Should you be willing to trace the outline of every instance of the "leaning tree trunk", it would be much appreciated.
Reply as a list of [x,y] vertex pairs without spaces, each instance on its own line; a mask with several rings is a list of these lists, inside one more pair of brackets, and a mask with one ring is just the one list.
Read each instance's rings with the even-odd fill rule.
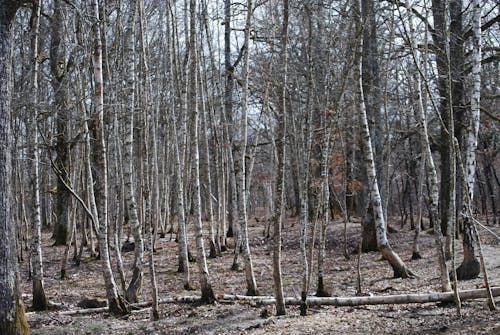
[[[394,272],[394,277],[409,278],[415,275],[406,265],[395,251],[390,246],[387,237],[386,227],[383,212],[382,201],[378,187],[377,176],[370,132],[365,104],[365,100],[363,90],[363,80],[362,57],[360,53],[358,58],[359,80],[359,116],[361,125],[361,136],[364,152],[364,158],[368,181],[369,190],[375,221],[377,244],[382,255],[390,264]],[[360,51],[362,51],[363,45],[363,39],[360,39]]]
[[29,327],[27,323],[20,289],[17,259],[15,243],[16,243],[15,223],[12,218],[11,208],[13,203],[12,184],[12,161],[11,157],[12,139],[10,123],[11,119],[10,88],[12,83],[11,72],[12,26],[15,15],[22,1],[8,0],[0,0],[0,122],[0,242],[0,290],[0,334],[11,334],[16,335],[29,334]]

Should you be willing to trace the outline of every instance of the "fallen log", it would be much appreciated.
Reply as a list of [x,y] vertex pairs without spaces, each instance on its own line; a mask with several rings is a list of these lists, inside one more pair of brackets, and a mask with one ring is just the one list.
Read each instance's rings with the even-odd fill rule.
[[[311,297],[307,298],[307,303],[310,305],[348,306],[374,305],[387,304],[402,304],[421,303],[444,302],[454,302],[454,292],[432,292],[427,294],[407,294],[397,295],[375,296],[338,297]],[[461,301],[482,298],[486,298],[486,289],[476,289],[472,290],[458,291]],[[285,298],[285,304],[290,305],[300,305],[303,301],[299,298]],[[264,299],[258,303],[264,305],[270,305],[275,303],[274,297],[269,299]],[[495,287],[491,289],[493,297],[500,296],[500,287]]]
[[[338,297],[308,297],[307,301],[310,306],[316,305],[335,306],[355,306],[368,305],[391,304],[429,303],[436,302],[454,302],[453,292],[432,292],[425,294],[413,294],[370,296]],[[271,305],[275,303],[274,297],[270,296],[251,296],[239,295],[221,294],[217,296],[217,301],[221,303],[227,303],[241,301],[251,302],[260,305]],[[77,315],[84,315],[108,312],[108,307],[103,307],[99,308],[93,308],[74,310],[61,311],[57,314],[70,316]],[[181,296],[177,297],[170,297],[158,300],[158,304],[179,303],[192,303],[201,301],[200,296]],[[476,289],[459,291],[461,301],[468,300],[486,298],[486,293],[485,289]],[[131,310],[149,308],[153,302],[143,302],[130,305]],[[286,305],[300,305],[302,302],[300,298],[288,297],[284,299]],[[491,289],[493,297],[500,297],[500,287],[494,287]]]

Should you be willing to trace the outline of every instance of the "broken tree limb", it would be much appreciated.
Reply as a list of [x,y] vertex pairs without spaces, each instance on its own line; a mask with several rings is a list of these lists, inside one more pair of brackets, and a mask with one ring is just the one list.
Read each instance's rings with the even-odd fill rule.
[[[69,316],[78,315],[86,315],[91,314],[108,312],[110,308],[106,307],[102,307],[98,308],[93,308],[74,310],[63,311],[59,312],[59,315],[65,315]],[[178,297],[171,297],[158,300],[158,304],[177,303],[191,303],[200,301],[201,298],[198,296],[182,296]],[[144,302],[140,303],[130,304],[130,309],[133,310],[144,308],[151,307],[152,302],[148,301],[149,302]]]
[[[355,306],[368,305],[391,304],[429,303],[436,302],[453,302],[453,292],[433,292],[426,294],[412,294],[372,296],[336,297],[308,297],[307,300],[310,306],[314,305],[343,306]],[[260,305],[271,305],[276,303],[272,296],[254,296],[223,294],[217,295],[218,302],[223,303],[242,301],[251,302]],[[61,311],[57,314],[70,316],[79,315],[84,315],[108,312],[108,307],[103,307],[99,308],[93,308],[74,310]],[[458,291],[461,301],[468,300],[486,298],[486,292],[484,288],[479,289]],[[182,296],[159,299],[158,304],[179,303],[193,303],[201,301],[200,296]],[[302,301],[301,298],[289,297],[285,299],[285,304],[290,305],[300,305]],[[149,301],[130,305],[131,310],[151,307],[151,303]],[[490,289],[494,298],[500,296],[500,287],[494,287]],[[34,314],[32,311],[29,315]]]

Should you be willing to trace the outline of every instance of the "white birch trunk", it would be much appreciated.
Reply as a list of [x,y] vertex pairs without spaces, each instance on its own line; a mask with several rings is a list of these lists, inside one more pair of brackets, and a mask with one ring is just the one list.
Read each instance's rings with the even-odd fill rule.
[[[145,129],[144,139],[145,164],[146,162],[145,173],[145,199],[146,203],[145,220],[145,233],[147,240],[145,249],[148,257],[152,304],[152,312],[151,319],[154,321],[159,319],[158,302],[158,290],[155,271],[154,256],[155,232],[157,228],[158,200],[158,181],[157,154],[156,121],[155,110],[150,102],[150,96],[152,92],[152,87],[150,79],[149,68],[146,50],[145,35],[144,0],[139,0],[140,50],[143,69],[143,94],[144,124],[143,129]],[[152,150],[148,150],[151,146]]]
[[32,76],[32,130],[31,135],[33,140],[32,151],[32,167],[33,199],[32,226],[31,256],[32,268],[33,309],[37,310],[46,310],[48,307],[48,301],[46,297],[44,289],[43,270],[41,221],[40,178],[39,166],[40,154],[38,146],[38,130],[37,126],[38,118],[38,74],[39,70],[38,59],[38,52],[40,16],[40,5],[35,8],[34,17],[34,24],[32,34],[31,46]]
[[[102,265],[108,303],[111,313],[115,315],[121,315],[129,312],[118,292],[117,286],[114,279],[112,270],[107,237],[108,222],[107,211],[108,184],[107,179],[106,152],[104,130],[104,112],[103,89],[102,58],[101,34],[99,16],[99,0],[93,0],[92,5],[94,20],[93,30],[94,38],[93,64],[95,93],[94,98],[95,113],[93,126],[95,143],[94,149],[95,165],[94,170],[96,174],[97,178],[93,179],[90,160],[88,160],[87,172],[89,176],[88,185],[91,192],[91,199],[94,219],[98,222],[96,229],[98,237],[100,256]],[[90,155],[91,146],[87,146],[87,154]],[[87,132],[87,141],[90,141],[89,135]]]
[[238,199],[240,231],[239,237],[242,245],[245,268],[245,272],[247,288],[247,295],[258,295],[257,288],[252,261],[248,233],[247,200],[247,171],[246,160],[247,150],[248,128],[248,89],[249,45],[252,11],[252,0],[247,0],[247,9],[243,49],[244,47],[243,62],[242,94],[241,99],[242,109],[241,122],[242,138],[240,146],[240,155],[238,175],[239,183]]
[[138,302],[138,295],[142,287],[143,275],[144,242],[142,235],[142,229],[138,213],[136,194],[133,172],[133,166],[135,161],[133,149],[134,145],[135,93],[135,40],[136,2],[132,1],[128,15],[127,31],[125,35],[126,39],[126,53],[125,64],[129,69],[126,79],[126,100],[125,108],[129,109],[124,112],[124,123],[125,133],[123,157],[124,155],[124,166],[123,170],[124,178],[124,193],[129,225],[131,227],[134,239],[134,257],[133,274],[126,291],[125,296],[128,302],[133,303]]
[[193,201],[195,216],[194,221],[198,259],[200,281],[202,301],[208,303],[212,303],[216,300],[211,286],[205,252],[203,232],[201,204],[200,175],[199,137],[198,127],[199,119],[199,111],[197,101],[197,68],[198,64],[197,60],[196,33],[196,0],[190,0],[189,5],[190,18],[189,39],[189,93],[188,108],[193,114],[192,133],[193,167],[194,177],[193,175],[194,189]]
[[[172,35],[169,41],[169,69],[174,81],[173,86],[180,109],[179,117],[172,111],[171,117],[174,146],[174,152],[175,168],[174,172],[177,185],[176,190],[178,228],[176,233],[178,244],[178,272],[183,273],[183,285],[184,289],[188,290],[192,289],[190,282],[190,269],[188,259],[188,251],[186,225],[186,216],[184,192],[185,185],[183,176],[184,164],[183,154],[185,150],[185,134],[186,130],[184,121],[186,112],[185,105],[185,85],[182,81],[186,78],[181,78],[178,64],[180,63],[177,58],[176,37],[177,37],[174,22],[175,14],[172,7],[171,0],[167,3],[171,15],[172,29]],[[182,119],[181,124],[177,123],[177,118]]]
[[472,76],[471,105],[466,136],[465,151],[465,180],[466,188],[463,193],[463,201],[462,215],[464,216],[463,239],[464,258],[462,263],[457,269],[457,273],[458,279],[470,279],[475,278],[479,275],[480,269],[480,265],[475,255],[472,231],[472,218],[469,211],[472,212],[474,191],[476,163],[476,152],[478,138],[480,115],[481,75],[481,11],[481,7],[478,1],[473,1],[473,18],[472,25],[473,33],[472,38],[473,44],[473,48],[471,56],[472,70]]
[[[394,272],[394,277],[399,277],[406,278],[414,276],[411,270],[407,268],[405,264],[397,254],[393,250],[389,244],[383,212],[382,202],[378,186],[375,164],[370,133],[367,116],[364,96],[363,91],[362,60],[361,53],[358,60],[359,82],[359,111],[361,134],[361,140],[363,144],[365,166],[367,173],[369,191],[374,215],[376,232],[377,245],[382,254],[391,266]],[[363,47],[363,39],[360,39],[360,52]]]
[[[205,103],[206,97],[201,79],[198,83],[200,95],[200,108],[202,133],[203,147],[203,152],[205,159],[205,167],[207,196],[206,205],[208,209],[209,221],[209,233],[210,248],[209,258],[215,258],[221,253],[217,246],[215,232],[214,211],[212,187],[211,168],[211,161],[208,137],[207,108]],[[197,69],[199,78],[201,78],[201,71],[199,66]]]

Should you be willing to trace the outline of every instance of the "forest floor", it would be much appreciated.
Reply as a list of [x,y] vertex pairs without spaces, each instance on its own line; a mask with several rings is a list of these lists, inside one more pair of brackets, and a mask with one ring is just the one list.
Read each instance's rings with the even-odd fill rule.
[[[274,318],[274,306],[264,307],[245,302],[204,305],[193,303],[173,303],[160,305],[160,321],[151,322],[149,309],[135,311],[126,317],[117,319],[105,313],[77,316],[62,315],[60,311],[40,312],[28,312],[28,319],[33,334],[53,335],[66,334],[111,334],[115,335],[142,334],[371,334],[500,334],[500,312],[488,310],[484,299],[463,301],[462,317],[457,317],[455,306],[432,303],[419,304],[348,307],[311,307],[307,317],[300,317],[298,307],[292,306],[287,308],[288,316]],[[391,245],[412,270],[418,274],[418,279],[393,279],[391,267],[375,252],[361,254],[362,289],[365,294],[382,295],[439,291],[438,269],[433,236],[422,231],[420,242],[422,260],[411,260],[413,233],[407,227],[401,228],[393,223],[397,230],[389,235]],[[44,233],[43,249],[44,255],[45,287],[49,300],[62,305],[62,310],[76,310],[78,302],[85,298],[106,299],[99,262],[87,257],[77,268],[70,259],[68,266],[69,279],[59,280],[60,261],[65,247],[52,247],[49,233]],[[334,222],[329,226],[327,243],[326,272],[326,286],[333,296],[356,296],[357,245],[361,229],[359,222],[347,225],[347,245],[351,254],[349,260],[344,257],[343,222]],[[183,291],[182,286],[182,274],[177,273],[176,244],[167,237],[158,240],[155,261],[160,298],[200,294],[198,291]],[[285,296],[299,297],[302,267],[299,240],[300,228],[295,219],[291,218],[285,222],[283,233],[283,277]],[[250,220],[250,232],[253,262],[257,282],[261,295],[272,295],[272,241],[263,237],[264,223]],[[217,258],[208,260],[214,294],[246,294],[244,271],[231,271],[233,256],[231,250]],[[498,240],[484,229],[479,227],[491,286],[500,286],[500,245]],[[31,284],[27,278],[28,268],[23,266],[21,275],[26,307],[31,305]],[[459,289],[484,288],[482,275],[477,279],[459,282]],[[141,300],[150,301],[149,277],[146,268]],[[128,279],[133,260],[133,252],[123,253]],[[198,266],[191,262],[192,282],[197,288]],[[314,294],[317,286],[314,273],[310,293]],[[499,236],[500,225],[488,227]],[[461,241],[457,241],[457,249],[461,252]],[[462,260],[459,253],[457,264]],[[234,240],[228,239],[230,246]]]

